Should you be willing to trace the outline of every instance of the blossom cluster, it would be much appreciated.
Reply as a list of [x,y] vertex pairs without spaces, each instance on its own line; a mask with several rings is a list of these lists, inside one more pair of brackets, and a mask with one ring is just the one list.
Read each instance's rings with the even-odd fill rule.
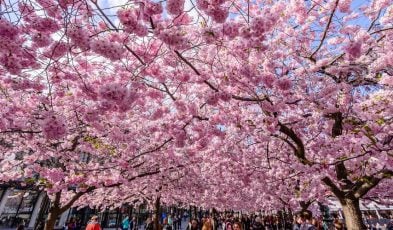
[[51,34],[37,32],[32,35],[33,47],[38,48],[49,46],[53,41],[53,40],[50,35]]
[[37,31],[47,33],[52,33],[58,31],[60,28],[56,21],[50,18],[44,17],[36,17],[32,19],[31,23],[31,27]]
[[167,0],[166,5],[167,12],[172,15],[178,15],[182,13],[184,9],[185,0]]
[[102,86],[99,90],[99,95],[102,100],[101,107],[105,110],[113,110],[126,111],[130,109],[134,101],[138,98],[138,94],[137,93],[132,91],[124,85],[123,85],[119,83],[110,83]]
[[66,135],[67,131],[67,126],[65,121],[63,117],[50,113],[52,114],[47,114],[45,119],[43,120],[41,125],[42,131],[45,137],[46,138],[50,140],[63,138]]
[[262,36],[267,32],[271,31],[271,30],[277,21],[277,16],[269,13],[268,13],[263,16],[257,17],[252,20],[251,25],[251,29],[254,34],[254,36]]
[[64,42],[55,42],[47,49],[45,53],[44,53],[46,57],[52,58],[56,59],[61,57],[65,55],[69,49],[69,47],[68,43]]
[[19,74],[22,67],[21,59],[17,56],[20,52],[20,48],[18,44],[19,38],[18,40],[19,31],[18,27],[14,26],[13,24],[8,21],[4,19],[0,19],[0,62],[2,66],[6,69],[12,74]]
[[[138,36],[142,37],[147,35],[148,33],[147,27],[145,26],[141,20],[139,20],[138,13],[136,10],[126,9],[119,9],[117,13],[118,17],[120,21],[124,27],[124,30],[129,33],[134,33]],[[152,7],[148,13],[153,14],[159,12],[158,5],[156,8]]]
[[3,19],[0,19],[0,36],[1,38],[14,39],[18,35],[19,31],[17,27],[12,24],[8,21]]
[[121,59],[122,55],[123,55],[124,51],[122,44],[112,42],[108,39],[102,38],[97,38],[99,39],[92,40],[90,44],[91,49],[98,54],[99,54],[111,60],[117,60]]
[[88,49],[90,46],[90,39],[88,31],[87,31],[82,28],[78,26],[74,25],[69,27],[67,33],[69,37],[73,43],[74,44],[82,49]]
[[[45,86],[37,81],[33,81],[25,79],[20,81],[12,81],[10,78],[9,82],[10,81],[12,89],[17,90],[23,90],[32,89],[38,91],[42,91],[45,87]],[[7,82],[6,80],[5,82]]]
[[156,33],[156,34],[163,42],[172,47],[176,49],[180,49],[184,47],[186,45],[187,41],[186,37],[183,35],[186,35],[182,31],[174,29],[165,29],[167,30],[162,30]]
[[212,18],[215,22],[220,23],[224,23],[226,20],[229,14],[228,9],[222,5],[225,3],[225,0],[197,0],[196,4],[199,9],[203,11]]
[[362,43],[356,41],[348,44],[345,48],[345,50],[350,60],[353,60],[359,58],[361,55],[362,47]]
[[144,14],[150,17],[151,16],[155,15],[160,14],[163,12],[163,8],[160,2],[154,2],[148,1],[150,2],[146,2],[144,8]]

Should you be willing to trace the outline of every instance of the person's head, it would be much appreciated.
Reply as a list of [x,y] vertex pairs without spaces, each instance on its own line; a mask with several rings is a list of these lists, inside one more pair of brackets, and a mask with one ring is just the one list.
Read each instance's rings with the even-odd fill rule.
[[191,227],[192,229],[196,229],[198,226],[198,221],[196,219],[192,219],[191,222]]
[[211,230],[212,228],[210,220],[207,218],[206,218],[204,223],[203,224],[202,230]]
[[226,230],[232,230],[233,228],[232,227],[232,223],[230,222],[229,221],[226,225]]
[[242,230],[242,224],[241,226],[240,222],[236,222],[233,224],[233,228],[231,229],[236,230]]
[[306,210],[307,211],[303,211],[301,214],[301,217],[304,222],[306,222],[310,223],[312,220],[312,213],[310,211]]
[[303,222],[302,215],[300,213],[296,213],[294,216],[294,220],[296,224],[302,224]]
[[95,215],[91,217],[91,221],[98,222],[98,217],[99,216]]

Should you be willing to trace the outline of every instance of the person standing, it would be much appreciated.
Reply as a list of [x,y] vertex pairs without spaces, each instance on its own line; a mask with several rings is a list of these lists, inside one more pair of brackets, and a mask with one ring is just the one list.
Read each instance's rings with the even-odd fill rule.
[[198,227],[198,221],[196,219],[192,219],[186,229],[187,230],[196,230],[200,229]]
[[171,215],[168,215],[167,220],[167,228],[168,230],[172,230],[173,228],[173,219]]
[[130,226],[130,221],[128,216],[126,216],[124,220],[123,218],[122,225],[122,230],[129,230]]
[[130,223],[130,230],[134,230],[138,229],[138,224],[136,218],[137,217],[133,217]]
[[257,216],[254,221],[251,225],[251,229],[254,230],[263,230],[265,229],[262,223],[262,221],[261,217]]
[[74,218],[72,217],[71,217],[67,225],[67,229],[70,230],[76,230],[76,222]]
[[86,227],[86,230],[101,230],[101,227],[99,223],[98,222],[98,215],[97,217],[96,215],[92,217],[88,223]]
[[242,224],[239,222],[235,222],[232,227],[233,230],[242,230]]
[[305,211],[301,213],[302,223],[300,229],[301,230],[317,230],[315,226],[313,225],[312,224],[312,213],[309,211]]
[[178,215],[178,229],[181,230],[182,228],[182,217],[180,213]]
[[153,219],[150,217],[149,216],[145,223],[145,230],[153,230]]

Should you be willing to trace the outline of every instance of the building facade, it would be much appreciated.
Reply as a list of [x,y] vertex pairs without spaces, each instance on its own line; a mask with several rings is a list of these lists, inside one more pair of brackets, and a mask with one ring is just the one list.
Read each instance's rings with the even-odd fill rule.
[[[42,192],[24,188],[13,187],[4,185],[0,185],[0,229],[14,229],[21,224],[25,226],[28,229],[42,229],[50,207],[50,201],[45,192]],[[61,215],[56,222],[55,229],[64,229],[64,227],[70,218],[73,218],[76,222],[79,229],[84,229],[91,216],[98,215],[100,220],[101,226],[106,229],[116,229],[120,226],[123,219],[127,216],[133,216],[137,218],[137,222],[140,224],[144,222],[150,213],[142,206],[137,209],[124,205],[123,207],[110,210],[111,209],[99,210],[87,208],[78,209],[74,208],[68,210]]]

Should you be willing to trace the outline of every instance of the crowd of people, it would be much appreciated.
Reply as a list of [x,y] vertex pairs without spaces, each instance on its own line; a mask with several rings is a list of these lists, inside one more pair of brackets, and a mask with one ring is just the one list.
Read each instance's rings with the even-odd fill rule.
[[[243,215],[227,213],[221,213],[201,215],[194,215],[191,219],[179,214],[171,215],[164,215],[156,221],[155,216],[151,216],[144,222],[144,226],[138,225],[136,218],[126,216],[122,221],[119,229],[124,230],[137,230],[142,228],[145,230],[203,230],[342,230],[346,229],[344,223],[337,215],[333,214],[332,219],[328,224],[322,221],[322,217],[315,218],[310,211],[305,210],[290,216],[284,213],[273,215],[251,214],[243,214]],[[87,224],[86,230],[102,230],[97,216],[93,216]],[[67,225],[67,230],[77,230],[75,220],[71,218]],[[367,227],[368,229],[377,230],[381,229],[386,230],[393,230],[393,222],[382,228]],[[181,225],[187,220],[189,220],[187,225],[183,226]],[[158,227],[154,225],[158,223]]]
[[[164,215],[159,223],[159,227],[160,229],[171,230],[181,230],[182,228],[182,217],[179,213],[179,215],[170,215],[166,216]],[[150,217],[146,220],[145,225],[145,230],[153,230],[154,228],[155,217]]]
[[238,216],[231,214],[222,214],[217,216],[206,216],[202,218],[198,219],[192,219],[188,225],[186,230],[215,230],[219,229],[226,230],[253,230],[276,229],[292,229],[292,224],[289,218],[281,217],[281,218],[277,215],[244,215]]
[[[306,210],[294,214],[291,219],[290,215],[246,215],[221,214],[219,215],[205,215],[204,217],[196,218],[192,218],[187,225],[186,230],[219,230],[217,229],[226,230],[342,230],[346,229],[343,220],[341,220],[337,214],[333,214],[329,223],[323,221],[321,217],[315,218],[310,211]],[[377,228],[369,226],[368,229],[375,230],[393,230],[393,221],[388,224],[380,228]],[[163,225],[163,229],[172,230],[171,226],[168,229],[167,225]]]

